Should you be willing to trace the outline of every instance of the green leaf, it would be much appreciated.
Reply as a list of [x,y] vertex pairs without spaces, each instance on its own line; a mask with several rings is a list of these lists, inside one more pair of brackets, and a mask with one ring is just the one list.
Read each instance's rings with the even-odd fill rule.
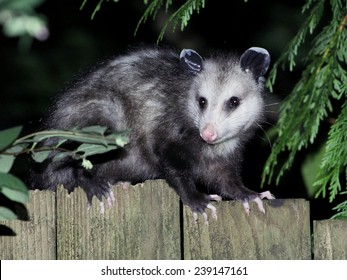
[[85,154],[84,155],[84,156],[88,156],[97,154],[104,153],[108,151],[112,150],[113,147],[103,146],[104,145],[90,144],[82,144],[77,148],[76,152]]
[[29,193],[25,184],[18,178],[11,174],[0,173],[0,191],[8,198],[14,201],[21,203],[26,203],[29,199]]
[[15,127],[7,129],[0,131],[0,151],[6,148],[12,144],[18,137],[22,129],[22,126],[19,126]]
[[[6,150],[4,153],[9,153],[7,154],[1,154],[0,152],[0,172],[4,173],[8,173],[10,170],[16,157],[16,155],[14,154],[21,152],[23,149],[24,148],[18,145],[16,146],[14,146]],[[11,155],[12,154],[14,155]]]
[[105,134],[108,128],[107,127],[99,126],[89,126],[91,127],[86,127],[81,129],[81,132],[88,133],[92,133],[96,134],[103,135]]
[[72,156],[73,154],[73,152],[60,152],[53,157],[53,162],[54,162],[64,159],[65,157]]
[[14,212],[9,209],[5,207],[0,206],[0,221],[7,220],[13,220],[17,218],[17,216]]
[[55,146],[55,148],[58,148],[59,147],[68,141],[67,139],[60,139],[59,141]]
[[47,159],[51,152],[51,150],[47,150],[45,151],[33,152],[32,155],[33,160],[39,163],[43,163],[42,162]]
[[4,173],[8,173],[12,167],[13,163],[15,159],[15,156],[11,155],[0,155],[0,172]]
[[5,7],[3,8],[10,9],[11,9],[19,11],[25,11],[29,12],[33,10],[36,7],[43,3],[46,0],[14,0],[16,1],[11,0],[4,3]]

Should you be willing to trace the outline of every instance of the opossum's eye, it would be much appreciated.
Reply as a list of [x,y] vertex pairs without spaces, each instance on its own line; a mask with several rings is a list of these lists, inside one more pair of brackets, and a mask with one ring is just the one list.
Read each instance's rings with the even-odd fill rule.
[[199,106],[201,110],[205,109],[207,105],[207,99],[203,97],[198,97],[197,99]]
[[238,97],[234,96],[230,98],[227,102],[227,108],[230,109],[234,109],[238,107],[240,103],[240,99]]

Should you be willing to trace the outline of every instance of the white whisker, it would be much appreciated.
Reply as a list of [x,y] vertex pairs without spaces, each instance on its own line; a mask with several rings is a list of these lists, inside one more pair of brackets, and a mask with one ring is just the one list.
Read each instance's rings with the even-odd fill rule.
[[256,122],[256,125],[261,129],[259,130],[263,131],[264,135],[265,135],[270,147],[271,148],[272,148],[272,144],[270,138],[266,132],[261,125]]

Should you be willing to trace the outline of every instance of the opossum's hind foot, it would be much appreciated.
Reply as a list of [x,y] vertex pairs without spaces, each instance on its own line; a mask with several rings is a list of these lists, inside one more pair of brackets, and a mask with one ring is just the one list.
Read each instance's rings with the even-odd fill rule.
[[88,187],[88,192],[86,191],[88,199],[88,210],[91,206],[92,197],[95,196],[98,198],[99,202],[100,210],[100,214],[104,214],[105,212],[105,202],[104,204],[103,199],[104,197],[109,208],[112,208],[115,202],[116,201],[115,196],[112,190],[112,187],[121,187],[124,189],[128,189],[131,185],[131,183],[126,181],[124,182],[120,181],[115,184],[112,184],[108,182],[107,183],[103,182],[99,182],[96,187],[94,187],[92,191]]
[[118,187],[120,187],[125,190],[129,189],[131,185],[131,182],[126,181],[122,182],[124,181],[120,181],[118,182],[113,186]]
[[[211,214],[212,218],[216,220],[217,218],[217,211],[216,207],[209,203],[210,204],[207,204],[206,208],[208,208],[211,210]],[[217,201],[221,201],[222,199],[223,198],[218,195],[209,195],[211,201],[212,200]],[[209,224],[208,220],[208,216],[206,212],[202,212],[202,215],[204,220],[204,224],[207,225]],[[193,215],[194,223],[197,223],[198,219],[198,212],[194,212],[193,210]]]
[[[115,201],[115,197],[113,192],[111,189],[108,193],[104,194],[104,196],[106,200],[107,204],[110,207],[108,208],[112,208],[113,205]],[[99,198],[100,214],[104,214],[105,212],[105,203],[101,200]],[[91,201],[88,200],[88,205],[87,203],[88,211],[91,207]]]
[[[112,190],[112,187],[121,187],[126,190],[127,189],[131,186],[131,183],[129,182],[117,182],[116,184],[112,185],[112,184],[108,182],[109,191],[107,193],[103,193],[103,195],[106,199],[107,204],[111,209],[115,202],[115,196]],[[99,200],[100,210],[100,214],[104,214],[105,212],[105,205],[103,201],[98,197],[100,201]],[[90,204],[89,205],[90,207]]]
[[92,200],[94,196],[98,199],[100,208],[100,213],[103,214],[105,213],[105,205],[103,201],[103,199],[105,199],[108,206],[111,207],[115,201],[115,197],[113,192],[112,191],[111,186],[106,180],[100,179],[91,180],[85,179],[87,180],[80,181],[79,184],[85,192],[87,196],[88,203],[87,205],[88,209],[90,209],[92,202]]
[[250,208],[249,203],[251,201],[257,202],[256,203],[258,207],[259,211],[265,214],[265,209],[263,205],[262,199],[266,198],[269,199],[275,199],[275,197],[268,191],[266,191],[261,193],[257,196],[254,198],[247,200],[243,201],[242,203],[244,207],[246,213],[248,216],[250,212]]

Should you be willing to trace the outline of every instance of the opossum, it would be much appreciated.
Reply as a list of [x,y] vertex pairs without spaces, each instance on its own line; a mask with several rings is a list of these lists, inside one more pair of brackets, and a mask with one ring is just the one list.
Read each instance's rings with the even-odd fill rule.
[[[212,217],[217,218],[216,208],[210,203],[212,200],[233,199],[241,201],[249,214],[249,201],[255,201],[260,211],[265,212],[261,198],[273,199],[271,192],[257,193],[245,187],[241,179],[242,152],[245,142],[253,135],[263,118],[263,107],[264,76],[270,65],[270,55],[265,49],[257,47],[248,48],[240,57],[232,54],[216,54],[203,59],[197,52],[191,49],[184,49],[180,52],[174,49],[155,47],[143,47],[103,62],[93,70],[81,77],[59,96],[43,122],[43,129],[70,129],[96,125],[105,126],[114,131],[130,130],[130,141],[128,145],[107,156],[99,158],[92,170],[86,170],[72,159],[57,161],[47,160],[39,173],[33,173],[31,185],[35,188],[56,190],[57,185],[61,184],[71,192],[78,186],[84,189],[90,202],[95,195],[99,200],[110,197],[110,186],[118,184],[132,184],[158,178],[165,179],[179,196],[183,204],[190,207],[196,221],[200,212],[203,216],[207,224],[206,208],[212,209]],[[201,192],[198,187],[203,185],[208,192]]]

